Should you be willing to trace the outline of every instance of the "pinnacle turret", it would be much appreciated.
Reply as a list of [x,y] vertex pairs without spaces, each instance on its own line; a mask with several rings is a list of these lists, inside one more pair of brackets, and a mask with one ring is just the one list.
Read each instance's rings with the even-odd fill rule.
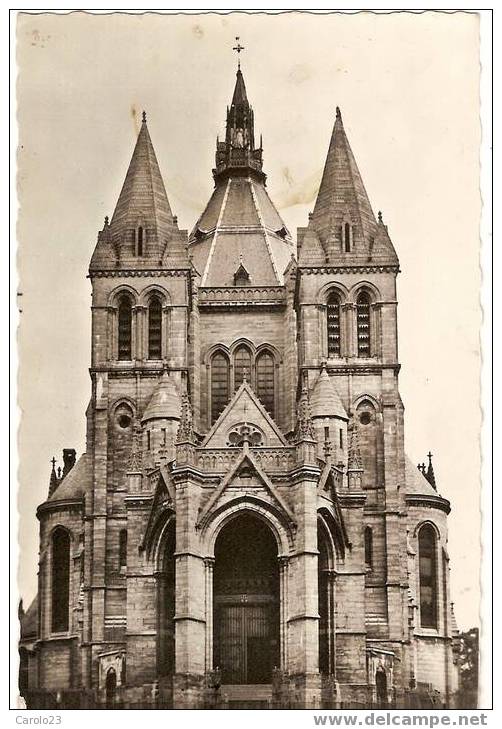
[[230,107],[227,107],[225,142],[217,141],[214,175],[215,181],[229,175],[230,171],[245,175],[250,175],[264,182],[266,177],[262,171],[262,156],[261,141],[259,148],[255,148],[254,127],[254,112],[248,100],[244,78],[242,72],[239,67],[236,76],[236,81]]

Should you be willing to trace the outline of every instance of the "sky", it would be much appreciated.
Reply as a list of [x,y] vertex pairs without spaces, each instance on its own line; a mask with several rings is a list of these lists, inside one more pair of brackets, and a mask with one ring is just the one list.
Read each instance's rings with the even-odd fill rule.
[[216,135],[222,135],[235,80],[235,36],[245,48],[240,57],[249,97],[255,113],[255,134],[262,132],[268,191],[291,232],[305,224],[314,202],[338,105],[374,211],[381,210],[400,260],[402,273],[398,276],[400,389],[405,406],[405,441],[408,454],[416,464],[432,449],[439,492],[453,503],[448,525],[452,597],[461,630],[479,624],[480,520],[480,378],[479,155],[479,28],[476,14],[435,12],[366,14],[204,14],[200,15],[116,14],[18,15],[18,145],[18,259],[20,300],[19,355],[19,590],[27,606],[35,594],[38,553],[37,507],[47,496],[52,455],[61,463],[63,447],[85,451],[85,409],[90,396],[90,283],[86,277],[90,257],[106,214],[111,218],[133,149],[143,108],[173,210],[182,228],[191,229],[211,194]]

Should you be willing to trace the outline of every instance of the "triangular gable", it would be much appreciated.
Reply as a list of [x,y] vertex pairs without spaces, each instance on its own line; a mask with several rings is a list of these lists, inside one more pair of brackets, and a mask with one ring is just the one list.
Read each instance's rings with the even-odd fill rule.
[[160,519],[169,511],[175,512],[175,490],[168,471],[164,466],[161,466],[158,472],[158,479],[150,511],[147,526],[141,546],[142,549],[148,548],[152,542],[155,531]]
[[197,525],[201,526],[206,522],[216,506],[225,490],[231,483],[245,464],[249,465],[256,474],[266,490],[285,515],[291,524],[295,523],[294,515],[278,492],[276,488],[263,470],[254,458],[247,444],[245,444],[241,455],[233,466],[223,479],[200,513]]
[[244,382],[234,394],[232,398],[218,418],[202,443],[202,447],[219,448],[228,448],[227,440],[228,434],[232,427],[238,423],[249,423],[257,426],[264,434],[266,446],[280,446],[287,447],[288,443],[283,435],[247,382]]

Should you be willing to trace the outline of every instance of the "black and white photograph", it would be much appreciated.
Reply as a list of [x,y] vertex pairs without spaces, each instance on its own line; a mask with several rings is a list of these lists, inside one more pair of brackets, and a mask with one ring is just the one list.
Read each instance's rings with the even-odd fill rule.
[[490,627],[482,618],[484,535],[491,527],[482,514],[482,438],[482,321],[482,234],[480,78],[480,15],[478,11],[329,12],[281,11],[100,12],[20,11],[14,13],[16,217],[12,252],[16,273],[17,409],[12,431],[18,454],[17,481],[10,488],[18,519],[10,534],[16,545],[14,643],[18,664],[12,708],[23,711],[148,710],[472,711],[491,707],[490,686],[480,680],[480,635]]

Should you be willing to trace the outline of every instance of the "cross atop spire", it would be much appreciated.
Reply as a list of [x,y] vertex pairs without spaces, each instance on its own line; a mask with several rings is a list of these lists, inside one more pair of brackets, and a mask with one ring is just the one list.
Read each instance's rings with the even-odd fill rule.
[[240,52],[246,48],[240,44],[240,38],[238,35],[235,39],[237,43],[233,48],[233,50],[237,52],[238,58],[238,68],[240,71]]

